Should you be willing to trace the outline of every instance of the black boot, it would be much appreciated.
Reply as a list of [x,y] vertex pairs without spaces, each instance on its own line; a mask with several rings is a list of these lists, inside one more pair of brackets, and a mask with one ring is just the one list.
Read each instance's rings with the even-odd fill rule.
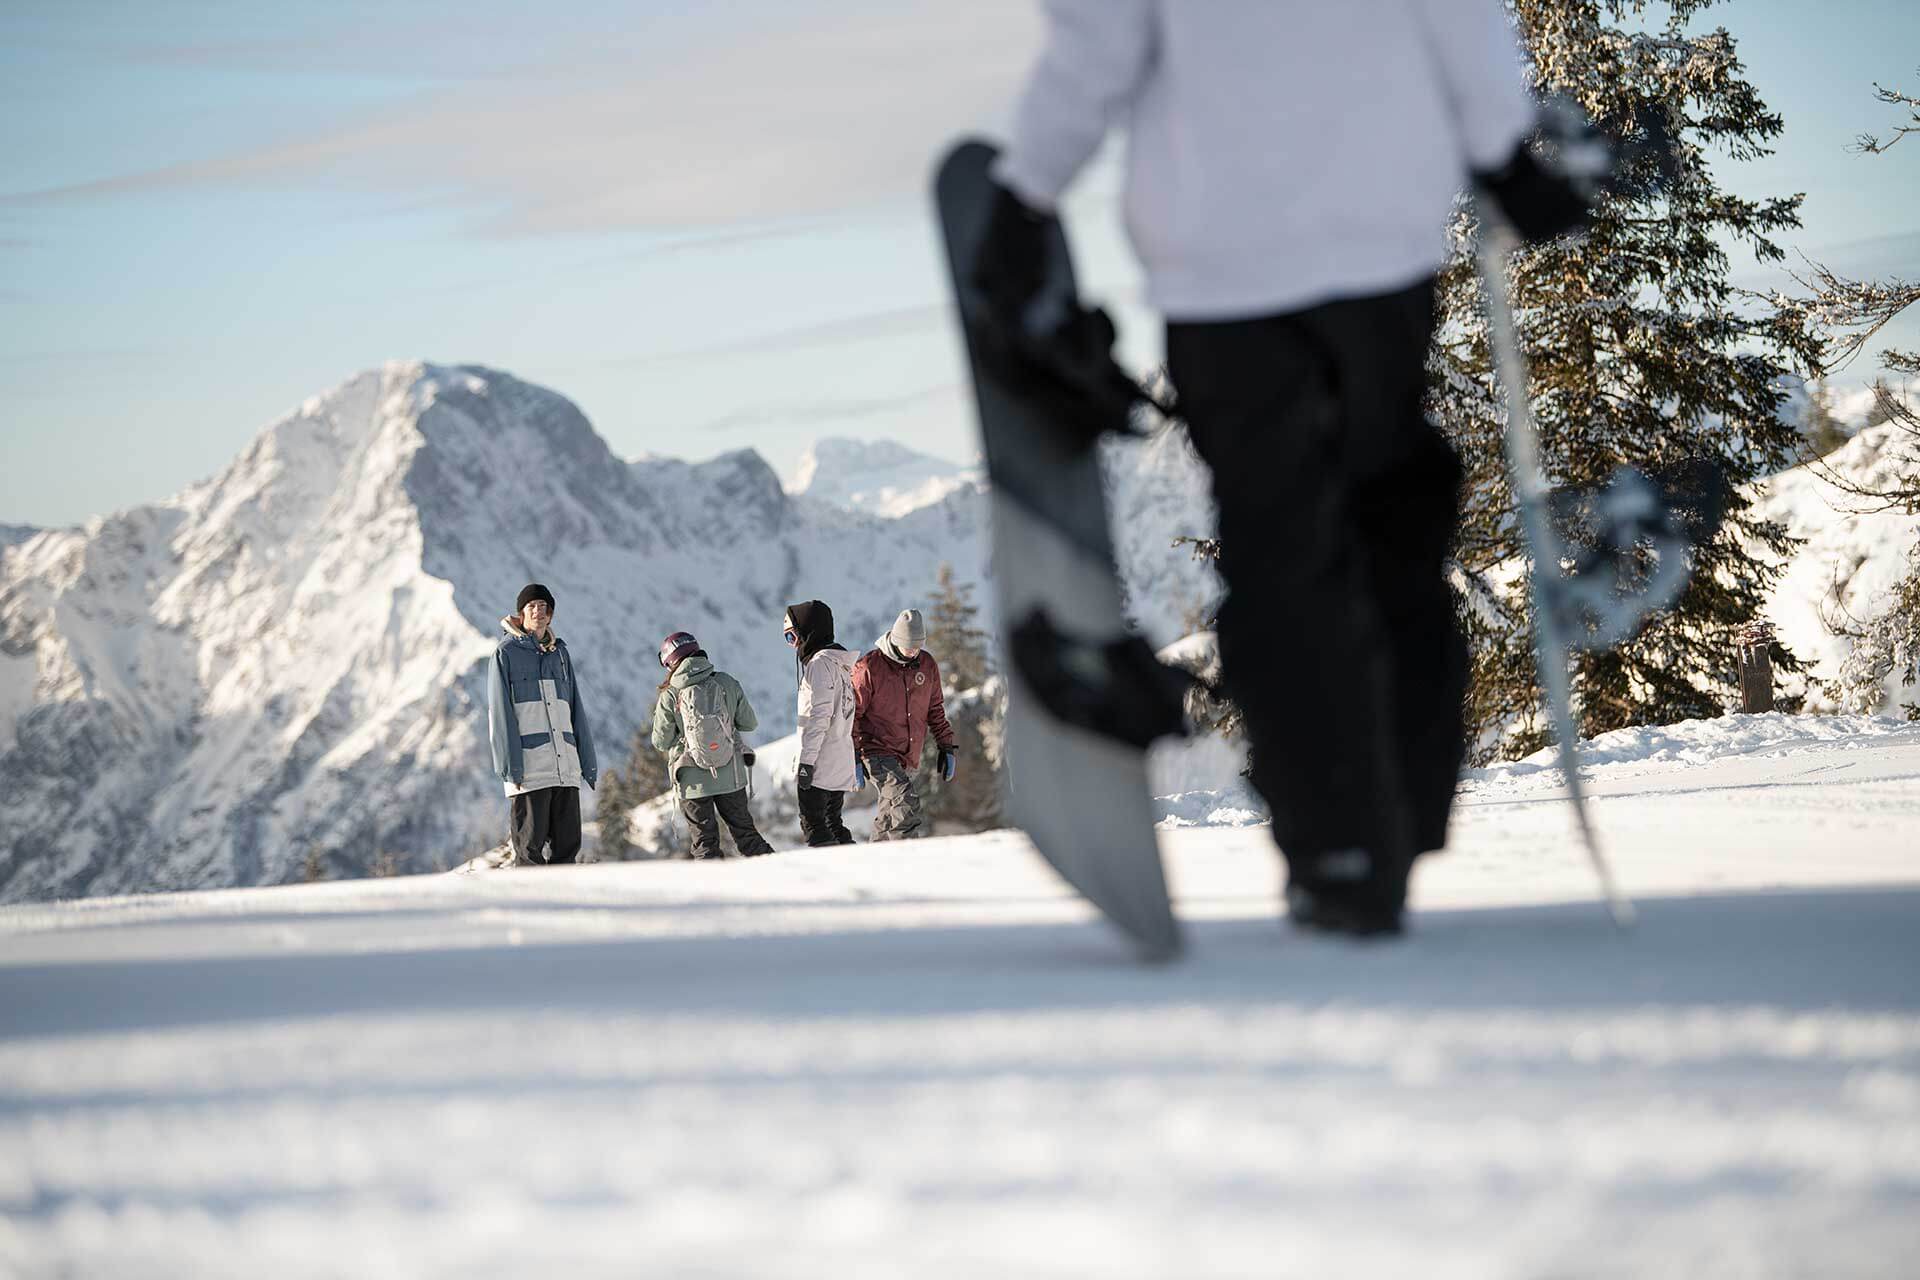
[[1385,864],[1365,849],[1347,849],[1291,858],[1285,897],[1289,918],[1297,929],[1362,938],[1389,937],[1402,933],[1407,869]]

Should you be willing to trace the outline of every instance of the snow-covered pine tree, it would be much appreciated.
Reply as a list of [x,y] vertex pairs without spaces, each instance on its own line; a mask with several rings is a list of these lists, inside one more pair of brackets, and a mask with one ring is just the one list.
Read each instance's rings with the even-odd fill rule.
[[[1878,713],[1886,700],[1886,681],[1896,675],[1902,685],[1912,687],[1920,676],[1920,542],[1908,551],[1908,569],[1894,588],[1883,609],[1861,622],[1846,623],[1841,630],[1853,642],[1842,664],[1835,693],[1843,708],[1860,713]],[[1920,701],[1908,700],[1899,704],[1908,720],[1920,721]]]
[[[1840,620],[1834,628],[1853,642],[1840,672],[1835,693],[1846,709],[1871,713],[1882,709],[1887,678],[1895,675],[1905,687],[1920,683],[1920,545],[1918,541],[1908,552],[1908,569],[1883,609],[1865,618]],[[1911,393],[1911,380],[1920,377],[1920,352],[1888,349],[1880,354],[1884,371],[1907,384],[1896,389],[1884,375],[1875,385],[1875,408],[1867,430],[1885,429],[1891,466],[1882,482],[1870,484],[1851,479],[1829,466],[1816,462],[1826,480],[1841,491],[1849,508],[1860,512],[1898,510],[1920,515],[1920,416]],[[1831,334],[1828,367],[1845,365],[1894,318],[1920,302],[1920,281],[1895,279],[1877,281],[1850,279],[1819,266],[1802,283],[1814,291],[1815,313]],[[1854,150],[1865,155],[1880,156],[1911,133],[1920,133],[1920,97],[1875,84],[1877,100],[1907,110],[1909,119],[1884,140],[1872,134],[1860,134]],[[1920,720],[1920,700],[1902,703],[1908,719]]]
[[925,802],[925,814],[935,834],[987,830],[1003,825],[999,770],[1001,729],[1005,710],[1004,683],[992,679],[988,633],[977,625],[980,608],[971,601],[972,586],[958,582],[950,564],[942,563],[927,616],[927,648],[940,663],[947,714],[955,732],[960,764],[954,783],[936,781],[937,751],[929,741],[916,785]]
[[631,843],[630,814],[633,808],[666,792],[671,786],[664,757],[654,749],[647,731],[643,729],[636,732],[632,740],[627,761],[619,768],[611,770],[601,779],[597,795],[597,807],[600,841],[599,858],[604,861],[620,860],[628,856]]
[[950,562],[939,565],[936,588],[926,616],[927,628],[926,646],[940,662],[944,684],[957,692],[982,685],[991,673],[988,633],[977,625],[980,609],[972,600],[972,585],[958,582]]
[[[1532,374],[1531,393],[1548,473],[1556,485],[1601,486],[1622,462],[1650,471],[1699,455],[1718,461],[1736,486],[1779,469],[1793,461],[1797,432],[1781,418],[1781,374],[1816,370],[1820,348],[1804,305],[1748,300],[1729,281],[1729,249],[1746,249],[1765,261],[1783,257],[1772,236],[1799,225],[1799,196],[1749,201],[1720,189],[1708,162],[1763,156],[1783,125],[1750,85],[1726,29],[1694,30],[1693,19],[1713,0],[1510,0],[1544,93],[1567,93],[1604,124],[1658,111],[1682,147],[1678,178],[1655,191],[1651,159],[1639,159],[1624,193],[1605,201],[1588,236],[1523,251],[1509,268],[1517,321]],[[1468,719],[1480,759],[1532,750],[1548,740],[1531,654],[1528,603],[1513,571],[1525,553],[1504,464],[1483,310],[1466,238],[1472,231],[1470,209],[1459,219],[1460,251],[1440,280],[1430,411],[1460,448],[1468,470],[1458,561],[1466,580],[1465,616],[1474,648]],[[1758,611],[1790,540],[1782,526],[1758,520],[1736,493],[1720,535],[1699,554],[1694,582],[1675,605],[1617,651],[1580,657],[1575,677],[1582,733],[1720,714],[1734,690],[1733,636]]]

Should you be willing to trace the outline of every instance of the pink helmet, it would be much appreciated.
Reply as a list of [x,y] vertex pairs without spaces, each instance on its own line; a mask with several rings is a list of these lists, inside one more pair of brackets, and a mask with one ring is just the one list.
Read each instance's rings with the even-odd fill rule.
[[671,670],[682,660],[699,649],[699,642],[692,634],[684,631],[678,631],[667,636],[660,645],[658,656],[661,667]]

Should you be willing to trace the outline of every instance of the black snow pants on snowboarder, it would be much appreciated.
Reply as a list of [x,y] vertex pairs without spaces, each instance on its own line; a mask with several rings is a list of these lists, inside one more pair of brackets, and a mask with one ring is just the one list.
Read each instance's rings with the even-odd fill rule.
[[1273,810],[1275,835],[1297,876],[1318,854],[1360,848],[1375,858],[1374,887],[1397,910],[1413,856],[1442,847],[1464,747],[1462,718],[1468,656],[1443,568],[1457,522],[1462,473],[1456,453],[1424,415],[1425,360],[1433,327],[1431,281],[1394,294],[1332,301],[1300,311],[1219,323],[1169,323],[1168,367],[1197,450],[1210,466],[1219,514],[1220,569],[1229,592],[1217,618],[1224,684],[1246,718],[1254,783]]
[[510,797],[510,841],[514,855],[514,865],[525,866],[575,863],[582,837],[580,795],[577,787],[560,786],[518,794]]
[[722,857],[719,829],[721,820],[726,823],[738,852],[745,857],[773,853],[772,847],[758,831],[752,819],[747,791],[739,790],[712,797],[682,799],[680,807],[688,826],[692,841],[691,858],[698,859]]
[[809,848],[855,843],[853,837],[843,820],[845,792],[800,785],[797,793],[801,831]]

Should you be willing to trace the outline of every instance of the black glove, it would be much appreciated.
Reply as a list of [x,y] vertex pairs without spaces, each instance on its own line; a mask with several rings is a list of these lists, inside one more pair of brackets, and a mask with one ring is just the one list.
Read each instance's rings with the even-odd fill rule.
[[812,788],[815,769],[814,764],[799,764],[797,773],[799,787],[805,789]]
[[1048,233],[1052,217],[1025,204],[1007,188],[997,185],[985,232],[973,266],[972,284],[983,294],[1000,325],[1018,329],[1023,311],[1044,284]]
[[1499,169],[1474,172],[1475,181],[1489,192],[1521,238],[1529,244],[1540,244],[1588,227],[1593,213],[1588,199],[1567,175],[1542,165],[1524,140]]
[[939,753],[938,765],[941,776],[944,782],[952,782],[955,777],[957,766],[957,752],[952,748],[942,748]]
[[749,750],[742,750],[741,757],[745,765],[749,769],[753,769],[756,758],[755,751]]

